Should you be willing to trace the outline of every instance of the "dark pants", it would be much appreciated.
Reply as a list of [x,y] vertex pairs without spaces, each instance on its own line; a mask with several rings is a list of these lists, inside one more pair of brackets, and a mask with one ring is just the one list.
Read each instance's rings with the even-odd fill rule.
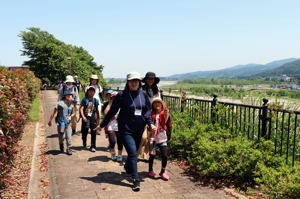
[[[122,151],[123,147],[122,138],[119,132],[117,131],[115,132],[109,132],[107,133],[109,141],[109,147],[110,149],[114,149],[115,147],[116,141],[117,143],[119,152],[120,151]],[[117,142],[116,140],[117,138]]]
[[137,158],[138,153],[137,155],[138,148],[140,144],[142,136],[142,134],[143,133],[131,135],[133,134],[127,134],[122,132],[122,138],[123,144],[127,152],[128,156],[124,167],[125,167],[127,173],[131,174],[132,178],[137,180],[141,180],[139,178],[137,164],[138,156]]
[[87,139],[87,135],[89,131],[90,128],[91,134],[91,148],[96,148],[96,131],[92,130],[95,128],[96,128],[96,124],[92,124],[88,127],[86,126],[84,122],[82,124],[82,130],[81,128],[82,133],[82,137],[83,145],[86,145]]
[[[158,146],[159,150],[160,149],[162,164],[162,168],[165,168],[167,164],[168,156],[168,150],[167,146]],[[149,171],[153,171],[153,164],[155,157],[155,155],[150,154],[149,163]]]

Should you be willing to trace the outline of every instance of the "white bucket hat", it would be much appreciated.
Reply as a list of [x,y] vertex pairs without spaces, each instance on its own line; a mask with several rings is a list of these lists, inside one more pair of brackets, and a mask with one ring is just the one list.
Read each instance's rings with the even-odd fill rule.
[[130,80],[136,79],[141,80],[141,76],[140,73],[136,72],[129,72],[131,73],[127,74],[127,81]]
[[90,79],[94,79],[98,80],[99,79],[97,75],[92,75],[91,74]]
[[74,83],[75,82],[73,77],[71,75],[67,75],[66,78],[65,83],[70,82]]

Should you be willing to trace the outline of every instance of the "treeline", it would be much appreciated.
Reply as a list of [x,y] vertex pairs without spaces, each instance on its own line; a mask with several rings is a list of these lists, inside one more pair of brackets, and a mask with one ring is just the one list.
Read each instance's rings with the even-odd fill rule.
[[[270,84],[270,85],[275,84],[279,84],[286,83],[278,76],[273,76],[275,77],[261,78],[252,78],[250,77],[246,79],[247,78],[240,79],[224,78],[200,79],[185,79],[177,82],[180,84],[180,83],[197,84],[216,85],[233,85],[240,86],[251,85]],[[293,83],[297,84],[298,82],[298,78],[292,78],[291,82],[288,83]]]
[[31,71],[39,78],[45,83],[51,82],[56,84],[64,80],[67,75],[77,76],[83,82],[87,82],[91,74],[96,74],[100,79],[101,86],[104,82],[102,74],[103,65],[97,65],[93,58],[88,51],[81,47],[76,46],[64,43],[64,42],[57,39],[51,34],[45,31],[40,30],[39,28],[31,27],[26,31],[22,31],[20,35],[23,45],[22,55],[28,56],[29,60],[24,62],[24,64],[29,66]]

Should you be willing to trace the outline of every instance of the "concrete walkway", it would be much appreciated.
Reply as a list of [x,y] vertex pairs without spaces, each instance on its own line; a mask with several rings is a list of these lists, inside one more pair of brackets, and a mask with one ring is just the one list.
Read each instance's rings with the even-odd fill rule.
[[[225,193],[223,190],[215,190],[211,188],[199,185],[193,181],[178,167],[172,164],[168,164],[167,171],[171,179],[167,182],[160,179],[151,179],[147,177],[148,164],[142,161],[138,163],[139,174],[142,179],[140,192],[133,192],[131,188],[131,182],[124,174],[123,168],[122,164],[110,160],[107,150],[108,141],[103,134],[97,136],[97,151],[94,153],[82,148],[81,135],[73,135],[73,155],[69,156],[59,151],[58,140],[55,124],[51,127],[46,129],[46,133],[49,152],[50,198],[55,199],[59,198],[64,199],[92,199],[96,198],[107,199],[163,199],[222,199],[237,198]],[[47,121],[56,103],[57,96],[56,91],[43,91],[43,105],[45,121]],[[157,174],[160,170],[161,161],[155,160],[154,170]],[[88,137],[88,144],[90,144],[90,134]],[[79,130],[79,123],[77,128]]]

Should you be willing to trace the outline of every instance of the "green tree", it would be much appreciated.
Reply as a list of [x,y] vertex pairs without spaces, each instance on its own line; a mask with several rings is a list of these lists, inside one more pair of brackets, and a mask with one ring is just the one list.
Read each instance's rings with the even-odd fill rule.
[[32,27],[27,29],[29,31],[22,31],[19,37],[21,37],[23,45],[22,54],[24,56],[28,56],[29,60],[24,62],[24,64],[29,66],[36,76],[45,81],[47,79],[54,83],[64,80],[66,75],[77,75],[80,80],[87,81],[91,74],[97,74],[99,77],[102,84],[104,83],[102,72],[104,66],[99,65],[95,62],[93,57],[85,49],[73,45],[67,44],[57,39],[51,34],[36,27]]

